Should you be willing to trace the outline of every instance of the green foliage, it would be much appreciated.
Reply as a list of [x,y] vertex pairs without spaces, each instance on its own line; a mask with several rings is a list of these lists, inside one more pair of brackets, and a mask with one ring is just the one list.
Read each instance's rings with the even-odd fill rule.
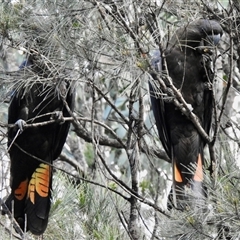
[[[52,77],[44,79],[32,74],[26,79],[13,73],[2,76],[8,67],[1,69],[1,85],[16,87],[18,82],[29,86],[36,80],[50,84],[61,78],[70,79],[76,90],[76,105],[74,114],[78,119],[78,127],[82,127],[77,133],[75,124],[73,130],[82,138],[76,146],[72,146],[72,142],[67,143],[68,152],[77,163],[70,166],[63,163],[68,175],[58,171],[54,173],[53,192],[53,201],[49,223],[44,239],[119,240],[130,239],[126,230],[129,223],[130,203],[121,196],[111,190],[119,191],[125,198],[129,198],[133,179],[137,179],[138,194],[137,198],[137,223],[139,232],[147,239],[159,239],[163,240],[174,239],[216,239],[220,228],[234,239],[239,239],[240,172],[236,162],[239,154],[239,145],[238,112],[226,114],[227,120],[231,120],[229,116],[233,115],[236,125],[225,134],[221,131],[214,151],[217,157],[216,176],[209,176],[206,170],[205,182],[208,190],[208,198],[204,204],[195,209],[188,209],[184,211],[161,212],[156,206],[161,206],[164,211],[166,207],[167,183],[171,180],[170,164],[159,159],[159,154],[164,160],[164,155],[159,150],[163,148],[159,142],[149,102],[148,83],[150,79],[148,58],[144,56],[152,49],[159,48],[146,26],[139,26],[138,19],[144,16],[156,17],[154,24],[154,34],[162,40],[162,48],[178,26],[199,17],[215,18],[218,13],[215,9],[220,6],[222,15],[229,12],[229,16],[217,15],[226,29],[233,29],[228,21],[232,20],[237,27],[239,19],[234,17],[239,15],[235,8],[237,1],[233,1],[230,9],[221,10],[223,2],[227,7],[228,1],[165,1],[158,6],[159,1],[56,1],[52,0],[42,1],[28,0],[0,5],[1,56],[5,56],[2,45],[10,47],[16,51],[24,49],[24,53],[34,52],[38,61],[52,73]],[[221,70],[218,77],[223,81],[230,80],[229,68],[230,64],[226,59],[226,70],[221,66],[216,67]],[[83,180],[73,181],[73,175],[79,176],[78,165],[83,166],[82,161],[88,166],[82,175],[92,183]],[[229,38],[225,38],[219,55],[224,58],[229,56]],[[1,102],[2,116],[1,122],[6,123],[6,104]],[[7,148],[4,144],[1,148],[2,156],[2,164],[6,162]],[[130,169],[130,160],[136,161],[137,178]],[[0,233],[3,239],[11,239],[10,234],[2,227]],[[240,70],[232,73],[235,80],[235,87],[239,87],[238,78]],[[3,216],[0,221],[6,221],[6,226],[13,233],[8,220]],[[2,134],[2,142],[6,143],[6,125]],[[7,187],[4,174],[2,182],[2,190]],[[234,32],[225,33],[225,37],[239,35]],[[217,113],[222,96],[216,100]],[[102,163],[102,159],[106,162],[111,174]],[[89,169],[96,163],[96,168],[90,173]],[[239,53],[238,45],[234,44],[234,50]],[[233,65],[233,69],[238,68],[238,60]],[[31,234],[27,234],[27,239],[35,239]],[[12,57],[9,61],[9,70],[13,61]],[[214,11],[209,11],[213,3]],[[2,168],[4,173],[9,166]],[[147,50],[142,55],[141,49]],[[239,39],[235,39],[235,43],[239,43]],[[129,111],[131,103],[133,110]],[[101,160],[97,154],[101,154]],[[69,135],[70,140],[74,137]]]
[[140,187],[143,194],[144,194],[146,190],[150,189],[151,182],[150,184],[149,180],[144,180],[140,182]]
[[94,150],[92,144],[86,143],[85,145],[84,154],[86,161],[88,165],[89,166],[91,167],[94,163]]
[[[51,210],[49,225],[45,234],[43,235],[48,239],[79,239],[83,240],[86,239],[99,240],[128,239],[126,235],[122,232],[118,217],[116,213],[117,209],[123,209],[124,202],[121,198],[116,196],[108,190],[85,182],[75,185],[70,181],[68,176],[58,171],[54,177],[53,190],[54,188],[53,197],[53,204]],[[116,208],[112,208],[114,204]]]

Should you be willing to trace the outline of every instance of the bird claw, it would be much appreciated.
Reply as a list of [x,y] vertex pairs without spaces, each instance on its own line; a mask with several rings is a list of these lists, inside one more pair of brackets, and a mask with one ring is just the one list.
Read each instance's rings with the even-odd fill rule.
[[172,103],[174,99],[174,97],[169,96],[165,96],[167,97],[164,97],[164,102],[167,103]]
[[208,90],[212,90],[212,84],[208,82],[205,82],[204,84],[204,88]]
[[58,122],[60,125],[64,123],[65,121],[63,116],[63,112],[61,111],[56,111],[52,114],[51,119],[57,120],[55,121]]
[[15,124],[19,129],[21,134],[22,131],[23,133],[24,128],[26,124],[26,122],[22,119],[20,119],[16,121]]
[[208,63],[212,62],[211,56],[208,52],[204,52],[202,55],[202,63],[204,66],[207,62]]
[[167,96],[164,96],[164,102],[169,103],[173,102],[174,98],[174,94],[173,90],[169,87],[168,88],[167,86],[166,91]]

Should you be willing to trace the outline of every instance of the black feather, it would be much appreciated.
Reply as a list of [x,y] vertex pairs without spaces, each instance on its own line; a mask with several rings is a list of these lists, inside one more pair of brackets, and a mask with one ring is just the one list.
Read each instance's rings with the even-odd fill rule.
[[[39,235],[43,233],[47,226],[51,202],[52,168],[52,162],[59,157],[68,134],[70,122],[56,122],[42,126],[26,128],[18,135],[20,127],[16,126],[8,129],[8,144],[11,163],[11,194],[5,202],[10,211],[14,210],[14,217],[24,231],[24,226],[34,234]],[[34,83],[26,90],[25,86],[21,86],[15,91],[10,103],[8,115],[8,123],[13,124],[20,120],[30,124],[33,123],[39,123],[51,120],[57,111],[62,113],[63,117],[69,117],[70,115],[63,102],[63,97],[72,111],[73,107],[74,94],[71,88],[70,83],[64,80],[60,80],[54,85],[46,84],[38,82]],[[30,67],[34,64],[31,62],[24,62],[19,69],[28,70],[22,68]],[[63,89],[64,96],[56,90],[57,86]],[[13,202],[13,210],[12,207],[12,200]]]
[[[222,28],[216,21],[210,20],[200,19],[189,24],[177,30],[171,39],[165,52],[166,68],[162,63],[162,59],[161,54],[158,49],[154,52],[151,64],[154,69],[158,72],[160,77],[164,80],[164,70],[168,70],[170,78],[172,79],[174,85],[181,93],[186,102],[191,106],[193,112],[199,119],[200,123],[208,134],[210,130],[212,115],[212,89],[213,75],[210,64],[210,51],[219,40],[222,33]],[[205,142],[193,124],[171,101],[167,101],[166,92],[164,93],[154,87],[155,84],[153,80],[150,84],[150,90],[152,107],[160,139],[166,152],[173,163],[174,186],[177,200],[187,199],[184,196],[184,187],[190,187],[195,192],[196,196],[205,196],[201,178],[196,174],[198,170],[204,162],[203,149],[206,143]],[[156,80],[157,75],[152,73],[152,78]],[[195,168],[197,164],[199,168]]]

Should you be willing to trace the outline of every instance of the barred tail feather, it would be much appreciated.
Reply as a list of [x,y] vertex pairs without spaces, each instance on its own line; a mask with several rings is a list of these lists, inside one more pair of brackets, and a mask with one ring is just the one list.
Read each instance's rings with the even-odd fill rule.
[[51,185],[52,177],[51,168],[48,164],[41,163],[37,169],[35,170],[29,183],[27,200],[26,201],[26,209],[25,209],[27,216],[27,224],[28,228],[33,234],[37,235],[41,235],[45,230],[47,226],[50,208],[51,202]]

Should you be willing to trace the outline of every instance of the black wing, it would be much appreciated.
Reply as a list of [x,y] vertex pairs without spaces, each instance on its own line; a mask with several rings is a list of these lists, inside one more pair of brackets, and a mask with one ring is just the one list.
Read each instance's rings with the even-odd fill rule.
[[171,145],[165,117],[165,106],[166,94],[162,92],[161,88],[159,86],[156,81],[157,81],[156,78],[161,77],[162,67],[162,59],[161,54],[159,50],[155,50],[151,52],[152,57],[151,58],[151,65],[155,73],[152,72],[152,76],[154,80],[149,82],[150,96],[152,108],[157,128],[160,140],[166,152],[170,159],[171,159]]
[[[50,207],[51,195],[52,171],[52,164],[53,160],[57,159],[61,152],[69,130],[70,122],[55,122],[48,125],[24,129],[22,133],[16,137],[19,130],[18,126],[8,129],[8,144],[11,163],[11,187],[12,191],[6,202],[6,204],[11,211],[11,206],[12,199],[14,202],[14,216],[23,230],[25,222],[27,223],[27,230],[29,230],[34,234],[39,235],[43,233],[47,226]],[[70,116],[65,106],[59,93],[54,86],[46,86],[40,83],[35,83],[27,90],[23,87],[14,93],[9,108],[8,123],[13,124],[21,119],[30,124],[43,122],[51,120],[55,114],[50,114],[55,112],[62,113],[64,118]],[[69,83],[63,80],[66,94],[66,101],[72,111],[73,105],[74,95]],[[27,219],[24,218],[26,213]]]
[[[177,30],[175,35],[171,39],[165,52],[165,58],[169,75],[172,80],[174,85],[182,94],[185,100],[191,107],[193,112],[199,119],[200,123],[207,133],[209,133],[212,115],[212,85],[213,75],[211,71],[209,54],[213,45],[217,44],[222,34],[221,26],[215,21],[200,19],[189,24],[189,25]],[[160,139],[168,155],[172,160],[173,164],[174,186],[179,187],[182,192],[184,185],[189,185],[198,195],[205,195],[202,188],[203,172],[202,168],[203,162],[203,149],[205,142],[200,135],[198,131],[190,120],[171,102],[167,101],[164,96],[159,95],[159,91],[155,91],[153,84],[150,84],[151,99],[153,112],[155,117]],[[163,75],[161,71],[164,67],[158,67],[155,62],[161,62],[161,57],[159,52],[154,55],[152,63],[152,67],[159,71],[160,68],[160,77]],[[177,198],[184,198],[180,192]],[[156,75],[152,73],[153,79],[156,79]]]

